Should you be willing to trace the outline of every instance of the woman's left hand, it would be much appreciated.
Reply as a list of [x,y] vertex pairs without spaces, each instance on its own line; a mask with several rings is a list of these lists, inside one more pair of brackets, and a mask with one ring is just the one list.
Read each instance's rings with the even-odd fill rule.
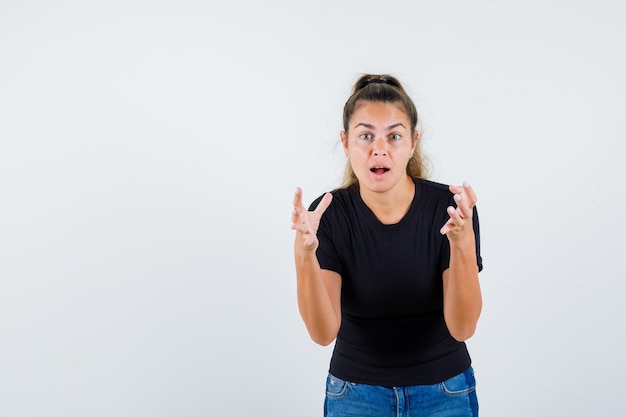
[[450,217],[440,230],[440,234],[446,234],[450,240],[455,240],[460,238],[467,231],[473,233],[472,223],[473,209],[476,203],[477,199],[476,195],[472,187],[465,181],[462,186],[449,185],[449,189],[454,195],[454,199],[458,207],[447,206],[447,211]]

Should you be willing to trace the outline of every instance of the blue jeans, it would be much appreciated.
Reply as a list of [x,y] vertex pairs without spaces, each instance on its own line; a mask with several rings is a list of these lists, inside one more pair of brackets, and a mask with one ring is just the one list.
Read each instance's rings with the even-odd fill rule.
[[344,381],[329,374],[326,385],[326,398],[324,404],[324,417],[478,417],[478,405],[475,387],[474,371],[470,366],[466,371],[439,384],[396,387],[388,387],[360,384]]

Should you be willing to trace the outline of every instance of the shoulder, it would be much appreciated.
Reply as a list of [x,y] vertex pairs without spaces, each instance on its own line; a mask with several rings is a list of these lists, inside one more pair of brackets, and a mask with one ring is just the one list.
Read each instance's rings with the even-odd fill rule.
[[413,180],[417,186],[421,187],[425,189],[432,190],[436,192],[443,192],[441,191],[449,192],[449,185],[421,178],[415,178],[414,176]]
[[419,178],[413,178],[416,185],[417,194],[423,197],[446,200],[447,201],[453,198],[453,194],[450,192],[449,185],[432,181],[430,180]]

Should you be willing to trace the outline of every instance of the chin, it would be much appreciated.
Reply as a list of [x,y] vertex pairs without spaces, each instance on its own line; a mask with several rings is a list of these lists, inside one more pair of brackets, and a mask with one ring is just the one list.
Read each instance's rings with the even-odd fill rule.
[[367,188],[370,191],[378,193],[383,193],[388,191],[392,189],[393,187],[386,183],[378,182],[371,182],[367,183],[361,183],[363,187]]

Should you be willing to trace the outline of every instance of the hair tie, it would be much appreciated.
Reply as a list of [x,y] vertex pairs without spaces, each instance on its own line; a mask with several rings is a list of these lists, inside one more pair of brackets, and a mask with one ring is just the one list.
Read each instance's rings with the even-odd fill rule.
[[395,85],[390,80],[382,78],[370,78],[372,79],[368,79],[361,82],[358,88],[359,90],[362,89],[371,84],[387,84],[393,86]]
[[365,81],[362,86],[364,87],[370,84],[387,84],[389,83],[387,79],[377,78],[373,78]]

